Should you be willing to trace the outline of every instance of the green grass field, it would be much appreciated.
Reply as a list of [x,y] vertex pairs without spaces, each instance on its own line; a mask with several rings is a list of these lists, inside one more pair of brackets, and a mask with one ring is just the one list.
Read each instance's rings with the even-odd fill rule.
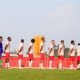
[[31,69],[32,70],[28,69],[24,69],[22,70],[16,69],[9,69],[11,70],[4,69],[0,69],[0,80],[80,80],[80,70],[45,70]]

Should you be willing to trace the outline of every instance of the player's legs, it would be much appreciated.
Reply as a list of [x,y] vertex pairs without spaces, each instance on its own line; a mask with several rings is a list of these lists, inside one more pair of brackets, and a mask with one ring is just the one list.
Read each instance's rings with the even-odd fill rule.
[[5,66],[6,68],[10,68],[9,60],[11,59],[7,58],[6,58],[5,62]]
[[5,60],[5,68],[7,68],[8,67],[7,62],[7,57]]
[[10,64],[9,61],[10,59],[8,57],[7,62],[8,60],[7,64],[8,62],[8,68],[10,68]]
[[73,69],[73,61],[71,61],[70,65],[70,69]]
[[73,67],[74,61],[74,56],[71,56],[70,59],[71,60],[70,65],[70,69],[71,69],[75,68]]
[[59,63],[59,69],[62,69],[62,60],[60,60]]
[[6,53],[6,55],[5,66],[6,68],[10,68],[10,62],[9,64],[10,58],[10,53]]
[[40,64],[40,68],[43,69],[43,64],[44,66],[43,62],[44,64],[44,53],[41,53],[41,57]]
[[77,69],[80,69],[80,56],[78,56],[77,59]]
[[54,57],[55,56],[50,56],[49,59],[50,57],[49,65],[49,69],[52,69],[52,64]]
[[0,67],[2,67],[2,53],[0,53]]
[[18,64],[20,70],[22,67],[22,61],[23,55],[19,55],[18,58]]
[[29,54],[29,68],[31,68],[33,63],[34,57],[33,59],[33,54]]
[[49,69],[52,69],[52,60],[50,60],[49,63]]
[[43,62],[45,61],[41,60],[40,63],[40,68],[43,69]]
[[62,65],[64,58],[63,56],[59,56],[59,69],[62,69],[64,67]]
[[22,61],[20,58],[18,61],[19,69],[21,69],[21,65]]
[[29,68],[33,68],[32,67],[33,60],[31,58],[29,61]]

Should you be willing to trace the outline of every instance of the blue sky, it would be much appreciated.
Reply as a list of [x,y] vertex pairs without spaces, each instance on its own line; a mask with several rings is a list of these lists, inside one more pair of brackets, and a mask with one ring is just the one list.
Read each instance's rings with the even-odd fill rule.
[[7,36],[12,36],[12,49],[16,49],[18,46],[20,39],[23,38],[25,39],[25,45],[26,49],[29,43],[30,39],[36,35],[45,35],[46,37],[46,43],[47,47],[48,47],[50,40],[54,39],[55,41],[56,39],[56,44],[59,44],[59,41],[62,39],[64,39],[67,46],[70,44],[70,40],[74,39],[76,42],[76,43],[80,42],[80,37],[79,39],[80,33],[80,0],[0,0],[0,35],[3,35],[4,39],[4,43],[5,41]]

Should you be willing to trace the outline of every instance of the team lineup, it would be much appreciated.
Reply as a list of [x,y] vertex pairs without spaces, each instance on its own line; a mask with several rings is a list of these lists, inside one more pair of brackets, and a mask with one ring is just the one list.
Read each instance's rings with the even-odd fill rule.
[[[2,57],[2,53],[6,54],[5,55],[5,68],[10,69],[10,62],[9,64],[10,58],[10,48],[12,47],[10,47],[12,39],[11,41],[11,37],[7,37],[7,41],[6,41],[4,49],[3,50],[3,45],[2,40],[3,42],[3,38],[4,37],[0,36],[0,61]],[[62,67],[63,63],[62,63],[64,60],[65,48],[64,44],[65,46],[65,44],[64,40],[61,40],[60,43],[58,50],[58,59],[59,57],[58,69],[64,69],[63,65]],[[41,39],[41,42],[39,46],[40,48],[39,53],[40,51],[40,60],[39,67],[40,69],[44,69],[44,63],[45,51],[46,53],[45,48],[45,39],[43,36]],[[29,63],[29,68],[32,68],[32,66],[34,59],[34,47],[35,39],[31,39],[30,43],[28,47],[28,49],[26,53],[26,55],[29,55],[29,60],[28,65]],[[54,51],[56,44],[55,40],[51,40],[48,51],[49,59],[49,69],[52,69],[52,62],[54,61],[54,57],[55,51]],[[72,40],[71,40],[70,44],[71,42],[70,50],[68,54],[68,55],[70,58],[70,68],[68,69],[74,69],[74,67],[73,66],[76,53],[75,48],[75,42],[76,41]],[[18,65],[19,69],[22,69],[22,63],[24,48],[24,39],[21,39],[20,43],[19,44],[18,51],[17,49],[18,61]],[[76,58],[77,62],[77,68],[75,69],[79,69],[80,67],[80,43],[78,43],[77,52],[77,60]]]

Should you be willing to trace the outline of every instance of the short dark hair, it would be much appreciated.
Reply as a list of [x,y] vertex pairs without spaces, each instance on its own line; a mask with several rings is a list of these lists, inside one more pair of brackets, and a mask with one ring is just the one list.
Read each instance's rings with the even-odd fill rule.
[[46,38],[42,37],[41,40],[45,39]]
[[3,42],[3,37],[1,36],[0,37],[0,38]]
[[11,41],[11,37],[7,37],[7,40]]
[[31,39],[31,42],[34,43],[35,41],[35,39]]
[[21,42],[24,43],[24,39],[21,39]]
[[78,46],[80,46],[80,43],[78,43]]
[[56,40],[51,40],[51,42],[54,41]]
[[73,40],[71,40],[71,44],[72,44],[76,41]]
[[63,40],[61,40],[61,43],[65,41]]
[[1,35],[0,38],[3,38]]

